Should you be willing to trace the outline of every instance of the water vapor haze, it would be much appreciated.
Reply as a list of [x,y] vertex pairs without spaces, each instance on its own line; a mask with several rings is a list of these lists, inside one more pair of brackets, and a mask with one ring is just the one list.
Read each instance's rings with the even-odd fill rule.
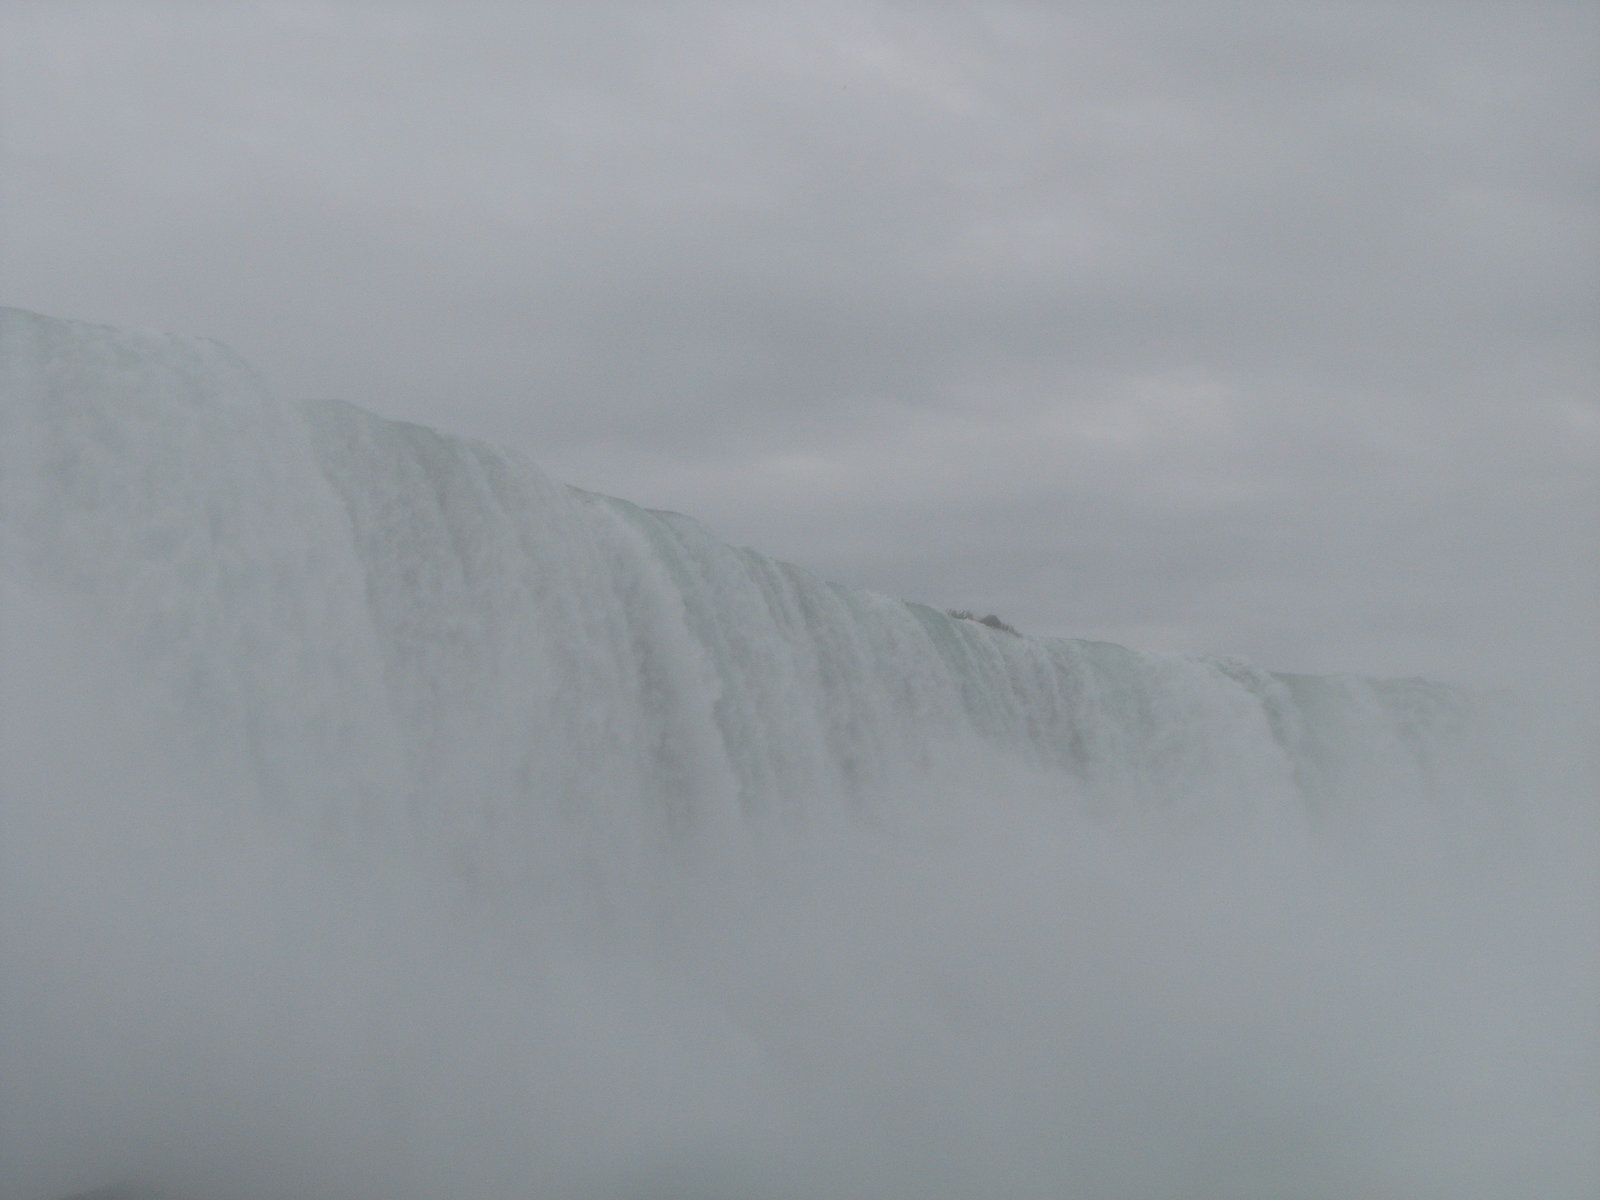
[[1144,1196],[1475,1198],[1585,1196],[1597,1175],[1594,825],[1526,810],[1511,816],[1391,815],[1360,827],[1225,821],[1185,832],[1133,819],[1092,820],[1015,792],[930,791],[887,832],[816,830],[706,858],[659,887],[488,914],[398,850],[316,848],[250,811],[226,775],[196,773],[122,697],[125,683],[23,623],[37,660],[7,670],[8,755],[4,839],[3,1157],[7,1200],[34,1200],[124,1176],[151,1178],[204,1197],[772,1196]]

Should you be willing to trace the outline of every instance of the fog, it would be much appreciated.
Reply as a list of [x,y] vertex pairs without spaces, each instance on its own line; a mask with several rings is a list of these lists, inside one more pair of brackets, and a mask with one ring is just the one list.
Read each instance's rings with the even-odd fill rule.
[[138,1176],[203,1197],[815,1196],[1485,1197],[1590,1195],[1598,1164],[1593,818],[1560,820],[1523,795],[1503,814],[1368,814],[1359,824],[1225,819],[1188,829],[1130,817],[1091,819],[1027,793],[933,788],[876,828],[851,825],[689,849],[657,878],[604,894],[571,880],[547,902],[496,912],[393,846],[336,848],[248,810],[225,774],[200,773],[174,751],[160,721],[81,639],[26,614],[9,630],[5,823],[2,1195],[27,1200]]
[[[1449,759],[1416,730],[1424,710],[1336,738],[1266,675],[1079,644],[1032,642],[828,584],[716,543],[691,524],[559,489],[490,451],[340,410],[283,408],[216,382],[200,350],[36,321],[57,347],[8,411],[0,927],[0,1197],[44,1200],[120,1178],[142,1178],[205,1200],[547,1197],[1369,1197],[1402,1200],[1591,1196],[1600,1173],[1600,951],[1594,937],[1600,833],[1580,754],[1530,737],[1489,703]],[[1038,678],[1098,680],[1063,718],[1091,772],[1059,770],[1008,741],[1011,720],[1044,748],[1053,736]],[[1033,699],[1014,716],[941,688],[983,689],[999,677]],[[1320,702],[1364,713],[1383,693],[1336,681]],[[1269,720],[1305,719],[1292,777]],[[367,675],[388,680],[370,708],[335,704]],[[1317,728],[1333,784],[1306,783]],[[226,465],[241,445],[272,468],[255,477]],[[527,596],[483,574],[526,564]],[[430,486],[388,490],[418,464]]]

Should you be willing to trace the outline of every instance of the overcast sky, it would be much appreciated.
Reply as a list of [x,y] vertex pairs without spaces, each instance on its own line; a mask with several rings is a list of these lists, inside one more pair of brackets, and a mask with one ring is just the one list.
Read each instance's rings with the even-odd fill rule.
[[1518,666],[1595,661],[1600,425],[1600,7],[1588,4],[559,4],[88,3],[0,0],[0,302],[63,316],[217,337],[247,356],[281,395],[327,396],[521,450],[564,481],[701,517],[718,532],[841,581],[940,606],[995,611],[1027,632],[1097,637],[1155,650],[1242,654],[1272,668],[1505,680]]

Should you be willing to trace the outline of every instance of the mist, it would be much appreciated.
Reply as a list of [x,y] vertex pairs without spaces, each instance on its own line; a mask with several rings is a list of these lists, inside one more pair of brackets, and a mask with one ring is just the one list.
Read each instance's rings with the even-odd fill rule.
[[1590,760],[1537,705],[1411,684],[1272,676],[1254,667],[1010,635],[822,580],[719,543],[693,522],[559,487],[517,457],[336,406],[283,405],[221,349],[7,313],[3,808],[0,812],[0,1198],[40,1200],[131,1177],[207,1200],[337,1197],[907,1197],[1588,1197],[1600,1176],[1600,951],[1594,938],[1600,852]]
[[4,1196],[27,1200],[138,1177],[200,1197],[871,1196],[1584,1197],[1597,1175],[1595,822],[1510,792],[1500,813],[1364,813],[1359,821],[1220,819],[1191,826],[1065,809],[1024,785],[929,784],[875,820],[752,833],[729,844],[661,847],[670,864],[633,886],[564,880],[545,901],[498,907],[396,845],[341,846],[250,810],[247,784],[175,754],[163,723],[125,701],[138,686],[27,617],[9,630],[4,888]]

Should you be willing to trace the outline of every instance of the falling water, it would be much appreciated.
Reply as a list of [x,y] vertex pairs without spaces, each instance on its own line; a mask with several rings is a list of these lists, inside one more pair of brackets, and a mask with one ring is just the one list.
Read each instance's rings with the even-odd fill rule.
[[521,457],[334,403],[286,404],[218,344],[109,330],[6,310],[0,320],[4,618],[4,792],[0,928],[0,1198],[38,1200],[133,1174],[209,1197],[1273,1197],[1587,1197],[1600,1177],[1593,794],[1547,754],[1534,761],[1511,707],[1432,683],[1273,675],[1242,661],[1161,658],[1106,644],[1027,638],[835,583],[718,540],[693,520],[558,485]]

